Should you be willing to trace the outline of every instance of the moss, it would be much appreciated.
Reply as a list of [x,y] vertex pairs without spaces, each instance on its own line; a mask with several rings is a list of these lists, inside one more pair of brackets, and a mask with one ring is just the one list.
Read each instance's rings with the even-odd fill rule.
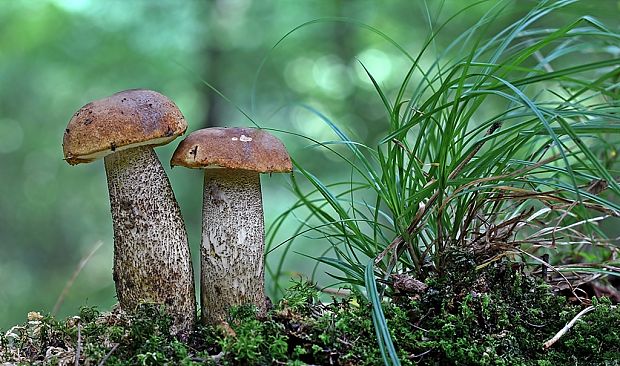
[[[169,364],[188,365],[209,364],[232,365],[301,365],[305,364],[378,365],[382,363],[370,314],[370,306],[361,296],[356,295],[327,304],[319,303],[317,290],[310,284],[299,281],[294,284],[286,297],[275,306],[266,319],[258,319],[253,308],[245,306],[233,309],[227,323],[220,326],[198,326],[187,340],[181,341],[169,335],[170,320],[158,306],[143,303],[132,316],[116,310],[102,314],[94,308],[83,308],[78,316],[61,322],[51,317],[32,316],[29,322],[13,328],[0,337],[0,361],[25,364],[46,364],[73,363],[78,342],[82,361],[97,364],[107,357],[106,365],[160,365]],[[475,365],[617,365],[620,358],[620,311],[607,299],[593,300],[595,310],[582,317],[571,330],[546,352],[541,346],[578,313],[582,307],[571,305],[562,297],[554,296],[547,285],[522,273],[520,268],[504,263],[496,263],[476,273],[470,261],[465,257],[442,275],[426,278],[427,290],[420,294],[395,294],[390,302],[384,303],[384,310],[402,365],[439,365],[452,364]]]

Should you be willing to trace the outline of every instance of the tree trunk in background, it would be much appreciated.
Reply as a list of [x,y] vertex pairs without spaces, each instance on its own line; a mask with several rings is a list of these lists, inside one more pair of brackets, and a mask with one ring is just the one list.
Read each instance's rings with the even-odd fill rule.
[[[219,87],[222,85],[220,76],[222,75],[220,64],[222,51],[218,45],[210,44],[207,48],[206,53],[206,57],[208,61],[208,69],[206,73],[205,80],[215,87]],[[226,124],[222,119],[221,112],[221,97],[209,89],[205,96],[208,108],[205,118],[200,128],[205,128],[223,126]]]
[[[353,59],[355,55],[354,42],[356,35],[355,29],[358,29],[355,26],[341,22],[334,22],[334,37],[332,37],[334,52],[345,64],[349,64]],[[351,16],[350,12],[347,11],[348,2],[341,0],[337,0],[333,2],[334,6],[334,13],[337,13],[339,17],[347,18]]]

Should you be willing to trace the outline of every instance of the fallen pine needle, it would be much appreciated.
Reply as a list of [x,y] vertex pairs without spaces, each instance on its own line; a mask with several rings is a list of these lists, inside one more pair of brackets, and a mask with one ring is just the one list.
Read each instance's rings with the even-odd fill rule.
[[596,308],[593,306],[589,306],[580,312],[568,323],[558,332],[550,339],[544,343],[543,348],[546,349],[550,348],[553,344],[559,340],[565,333],[567,333],[570,328],[572,328],[579,318]]

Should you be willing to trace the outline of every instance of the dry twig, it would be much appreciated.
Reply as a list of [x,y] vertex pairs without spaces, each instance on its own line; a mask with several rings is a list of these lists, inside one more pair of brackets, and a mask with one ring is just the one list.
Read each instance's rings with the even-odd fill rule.
[[550,348],[553,344],[559,340],[564,334],[568,332],[568,330],[574,326],[578,319],[589,312],[593,311],[596,308],[593,306],[589,306],[580,312],[568,323],[553,337],[544,343],[543,348],[546,349]]
[[112,348],[104,357],[100,362],[98,365],[99,366],[104,366],[105,364],[108,359],[116,349],[119,345],[120,344],[115,344]]

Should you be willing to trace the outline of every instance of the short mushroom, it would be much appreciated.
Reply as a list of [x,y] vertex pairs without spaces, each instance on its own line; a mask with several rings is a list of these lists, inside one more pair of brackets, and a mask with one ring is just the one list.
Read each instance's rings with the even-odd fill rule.
[[170,165],[204,169],[203,220],[201,254],[201,300],[202,320],[206,323],[217,323],[225,320],[232,305],[255,304],[259,316],[266,314],[266,299],[264,289],[264,220],[259,173],[292,172],[291,160],[282,142],[263,130],[248,128],[207,128],[192,133],[180,143],[173,155]]
[[167,144],[186,131],[187,124],[182,114],[174,103],[162,94],[148,90],[127,90],[87,104],[74,114],[64,133],[63,146],[65,160],[72,165],[91,162],[104,157],[114,231],[114,263],[113,276],[121,309],[131,311],[141,302],[164,304],[173,321],[172,333],[185,336],[194,324],[196,305],[192,267],[186,230],[179,207],[166,174],[152,146]]

